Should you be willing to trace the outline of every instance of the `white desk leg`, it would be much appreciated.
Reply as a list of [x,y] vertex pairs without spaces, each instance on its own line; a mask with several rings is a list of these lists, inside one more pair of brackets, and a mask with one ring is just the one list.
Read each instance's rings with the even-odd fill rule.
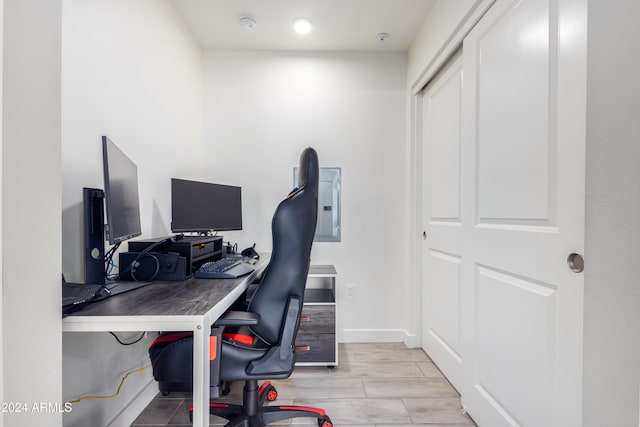
[[193,426],[200,427],[207,427],[209,424],[209,378],[210,373],[209,358],[209,346],[210,348],[209,338],[210,334],[205,325],[200,325],[194,330],[193,375]]

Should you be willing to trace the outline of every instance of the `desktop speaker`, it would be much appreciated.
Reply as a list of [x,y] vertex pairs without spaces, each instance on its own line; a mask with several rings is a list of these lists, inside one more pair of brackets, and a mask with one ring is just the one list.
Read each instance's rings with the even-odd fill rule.
[[84,230],[84,263],[85,283],[90,284],[105,285],[105,280],[104,237],[104,191],[100,189],[88,188],[83,188],[83,208]]
[[118,280],[152,281],[156,280],[175,281],[182,281],[186,279],[186,258],[177,253],[170,252],[166,253],[162,253],[148,252],[144,253],[138,252],[123,252],[119,254],[119,269],[122,273],[118,276]]

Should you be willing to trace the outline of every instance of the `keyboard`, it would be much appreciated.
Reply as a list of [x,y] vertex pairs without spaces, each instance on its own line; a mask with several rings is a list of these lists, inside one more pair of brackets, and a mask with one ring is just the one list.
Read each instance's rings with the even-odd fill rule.
[[237,278],[249,274],[255,270],[254,266],[240,259],[234,258],[224,258],[214,262],[207,262],[201,265],[199,269],[193,274],[197,278]]

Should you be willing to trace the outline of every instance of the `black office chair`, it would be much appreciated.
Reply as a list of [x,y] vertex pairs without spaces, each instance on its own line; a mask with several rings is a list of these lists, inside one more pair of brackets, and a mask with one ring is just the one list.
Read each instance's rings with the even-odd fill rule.
[[[293,371],[295,360],[295,340],[299,325],[307,276],[310,262],[310,254],[317,218],[319,168],[317,154],[313,148],[307,148],[301,154],[299,172],[299,187],[295,189],[278,205],[272,220],[272,255],[258,286],[251,298],[246,311],[230,311],[212,326],[212,336],[217,336],[217,357],[211,363],[211,395],[216,398],[228,383],[235,381],[245,381],[242,406],[223,403],[210,403],[210,413],[229,420],[228,426],[263,426],[277,421],[301,417],[317,418],[319,427],[332,427],[331,420],[322,409],[316,408],[288,406],[262,406],[265,400],[275,400],[278,391],[267,381],[259,388],[258,380],[281,379],[288,378]],[[184,332],[159,337],[149,350],[155,377],[160,383],[160,389],[174,387],[182,382],[188,389],[192,379],[192,337]]]

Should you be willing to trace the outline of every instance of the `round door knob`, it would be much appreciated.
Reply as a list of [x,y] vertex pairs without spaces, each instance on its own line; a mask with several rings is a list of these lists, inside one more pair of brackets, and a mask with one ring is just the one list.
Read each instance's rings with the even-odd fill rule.
[[423,237],[423,239],[426,239],[427,238],[427,234],[426,231],[423,231],[422,235]]
[[567,263],[570,270],[575,273],[579,273],[583,271],[584,269],[584,258],[579,254],[575,253],[571,253],[568,257],[567,259]]

